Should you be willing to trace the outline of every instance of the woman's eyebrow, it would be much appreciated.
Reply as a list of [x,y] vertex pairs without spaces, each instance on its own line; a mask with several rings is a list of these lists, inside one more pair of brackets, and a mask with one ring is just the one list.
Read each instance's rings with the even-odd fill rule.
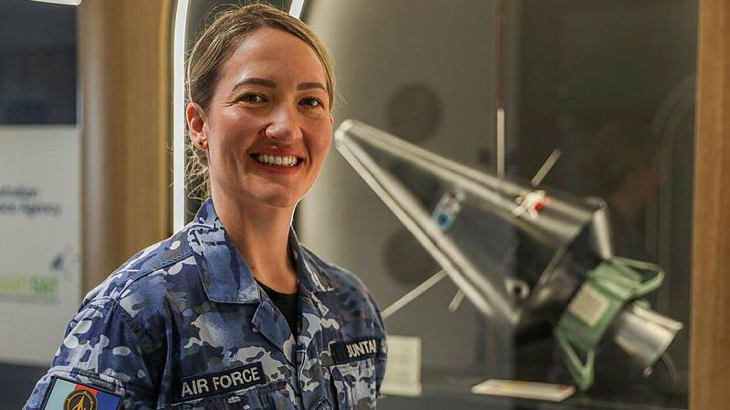
[[250,77],[242,80],[235,84],[236,85],[232,88],[232,92],[236,91],[240,87],[251,84],[258,85],[270,88],[276,88],[277,85],[274,81],[266,79],[254,77]]
[[326,91],[326,87],[321,83],[317,82],[304,82],[306,83],[301,83],[297,86],[297,90],[305,90],[317,88],[321,89],[325,91]]
[[[235,84],[231,92],[235,92],[239,88],[245,85],[258,85],[270,88],[276,88],[277,84],[271,80],[255,77],[250,77],[242,80]],[[322,83],[318,82],[304,82],[297,85],[297,90],[320,89],[326,91],[326,87]]]

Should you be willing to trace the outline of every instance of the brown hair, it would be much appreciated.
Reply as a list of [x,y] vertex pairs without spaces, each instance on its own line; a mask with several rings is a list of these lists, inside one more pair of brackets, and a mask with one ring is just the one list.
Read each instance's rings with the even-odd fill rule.
[[[220,74],[221,68],[234,51],[236,46],[251,33],[263,27],[276,28],[293,34],[311,47],[320,60],[325,72],[330,111],[333,109],[335,91],[333,62],[331,56],[313,31],[304,23],[281,10],[264,4],[256,3],[218,13],[214,20],[202,33],[197,40],[188,59],[186,84],[189,102],[197,103],[204,111],[209,108]],[[195,147],[188,136],[186,148],[190,158],[187,163],[186,172],[190,182],[189,197],[204,200],[210,193],[210,185],[206,152]]]

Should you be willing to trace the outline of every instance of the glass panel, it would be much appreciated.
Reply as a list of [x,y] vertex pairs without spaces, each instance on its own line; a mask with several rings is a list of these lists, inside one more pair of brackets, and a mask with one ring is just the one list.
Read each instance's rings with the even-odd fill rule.
[[[349,118],[361,121],[470,168],[488,171],[494,150],[494,59],[494,1],[474,0],[457,2],[372,0],[347,2],[307,1],[304,12],[305,20],[317,33],[334,56],[339,96],[335,109],[335,125]],[[441,266],[337,152],[332,151],[315,186],[298,208],[300,239],[320,256],[355,272],[365,283],[383,310],[424,282],[435,283],[421,296],[397,311],[392,310],[385,322],[393,347],[398,336],[403,337],[403,357],[415,356],[420,359],[420,372],[405,368],[400,380],[411,380],[398,391],[386,390],[387,398],[378,403],[378,409],[468,408],[467,402],[484,407],[469,391],[470,386],[484,380],[484,370],[498,367],[491,337],[496,328],[468,301],[459,302],[458,288],[453,281],[437,274]],[[434,206],[439,202],[441,193],[429,197],[428,183],[412,176],[405,179],[410,187],[420,188],[421,200]],[[420,391],[422,396],[413,398],[398,395]],[[391,359],[399,354],[391,349]],[[388,367],[397,369],[392,359]],[[415,373],[420,380],[408,379]]]
[[[337,120],[354,119],[370,124],[346,123],[339,130],[338,147],[347,160],[332,155],[319,181],[300,210],[302,240],[321,255],[358,273],[379,301],[393,345],[391,364],[410,385],[390,386],[378,408],[409,409],[475,408],[510,409],[675,409],[687,407],[687,390],[694,98],[697,27],[696,1],[560,0],[523,0],[461,3],[421,2],[417,10],[398,2],[360,4],[311,2],[303,14],[335,55],[340,83]],[[576,393],[558,404],[546,399],[566,392],[559,387],[508,384],[514,397],[523,389],[540,400],[476,394],[477,390],[502,391],[506,385],[472,388],[489,379],[520,380],[574,386]],[[432,90],[416,97],[397,99],[407,84]]]
[[620,376],[625,363],[614,359],[608,349],[597,357],[596,385],[590,392],[590,396],[616,402],[686,407],[689,340],[689,303],[692,185],[697,24],[697,1],[621,1],[522,0],[515,6],[516,26],[507,28],[513,45],[507,57],[522,69],[507,74],[505,82],[518,85],[506,98],[516,125],[507,131],[508,170],[510,174],[530,178],[555,149],[563,154],[544,181],[546,185],[584,196],[599,196],[607,202],[615,254],[658,264],[667,273],[662,287],[644,297],[657,311],[685,325],[648,378],[635,373],[630,377]]

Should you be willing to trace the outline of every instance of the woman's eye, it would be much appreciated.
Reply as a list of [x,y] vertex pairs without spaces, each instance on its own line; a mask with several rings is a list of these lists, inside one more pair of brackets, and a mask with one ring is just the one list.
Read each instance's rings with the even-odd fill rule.
[[239,100],[239,101],[249,103],[255,103],[264,102],[265,100],[261,95],[255,94],[246,94],[242,96],[241,96]]
[[300,103],[309,107],[318,107],[323,106],[322,102],[319,99],[315,98],[304,98]]

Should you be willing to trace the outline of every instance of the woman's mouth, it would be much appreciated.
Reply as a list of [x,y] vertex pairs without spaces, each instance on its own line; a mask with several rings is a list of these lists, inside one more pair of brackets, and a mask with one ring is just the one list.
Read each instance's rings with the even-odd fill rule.
[[258,162],[264,165],[286,167],[293,167],[299,164],[303,160],[295,156],[279,156],[260,154],[252,154],[251,157]]

